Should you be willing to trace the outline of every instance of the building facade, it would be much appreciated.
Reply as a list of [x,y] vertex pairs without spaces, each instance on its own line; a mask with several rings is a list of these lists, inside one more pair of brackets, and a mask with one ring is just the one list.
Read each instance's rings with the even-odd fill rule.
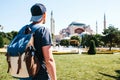
[[87,34],[91,35],[89,34],[94,34],[93,30],[90,28],[90,26],[83,23],[77,22],[76,21],[72,22],[72,23],[68,25],[68,27],[61,30],[60,33],[62,39],[68,37],[75,35],[80,35]]

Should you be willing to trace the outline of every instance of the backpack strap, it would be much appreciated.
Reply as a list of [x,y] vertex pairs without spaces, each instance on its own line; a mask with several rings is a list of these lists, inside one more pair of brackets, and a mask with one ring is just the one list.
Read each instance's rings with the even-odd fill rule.
[[17,33],[19,34],[21,34],[25,33],[26,29],[26,28],[30,28],[31,29],[31,33],[34,33],[36,30],[40,28],[40,27],[41,26],[35,25],[31,23],[32,24],[28,24],[21,28],[23,29],[19,29],[21,30]]
[[18,62],[18,66],[17,73],[18,75],[21,68],[21,55],[19,53]]
[[6,60],[7,58],[8,67],[7,74],[9,72],[11,67],[10,60],[10,56],[7,52],[5,55],[7,57]]

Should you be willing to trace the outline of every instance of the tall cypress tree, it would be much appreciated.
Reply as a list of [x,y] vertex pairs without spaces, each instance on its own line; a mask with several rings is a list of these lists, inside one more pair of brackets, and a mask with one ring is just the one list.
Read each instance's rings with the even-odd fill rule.
[[95,55],[96,54],[96,50],[95,41],[93,40],[90,41],[90,46],[88,52],[88,54]]

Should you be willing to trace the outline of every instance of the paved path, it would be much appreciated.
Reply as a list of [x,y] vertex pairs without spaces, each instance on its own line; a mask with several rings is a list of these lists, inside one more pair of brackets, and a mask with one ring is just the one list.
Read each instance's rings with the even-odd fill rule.
[[4,48],[0,48],[0,52],[7,52],[7,49]]

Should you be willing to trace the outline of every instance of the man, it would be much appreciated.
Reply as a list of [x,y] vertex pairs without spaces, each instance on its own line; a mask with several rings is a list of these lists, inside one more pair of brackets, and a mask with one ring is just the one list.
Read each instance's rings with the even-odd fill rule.
[[37,53],[38,52],[40,56],[40,62],[41,66],[40,70],[36,76],[34,77],[19,79],[22,80],[57,80],[56,75],[56,70],[55,61],[52,54],[51,48],[52,42],[50,33],[46,27],[41,26],[41,24],[45,24],[46,16],[46,9],[44,5],[39,3],[36,4],[31,7],[31,12],[32,16],[31,19],[33,26],[31,27],[39,26],[40,28],[35,32],[34,39],[34,45],[36,49]]

